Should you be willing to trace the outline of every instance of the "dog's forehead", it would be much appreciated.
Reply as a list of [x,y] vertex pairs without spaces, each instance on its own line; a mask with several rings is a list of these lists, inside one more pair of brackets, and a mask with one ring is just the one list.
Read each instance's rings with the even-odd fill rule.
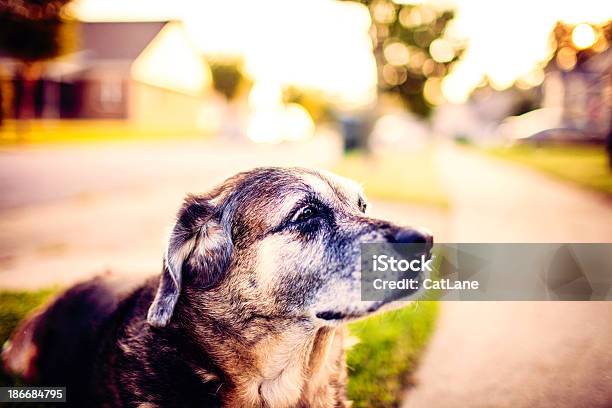
[[278,196],[274,199],[266,202],[270,211],[265,217],[273,224],[283,219],[299,202],[312,195],[327,205],[338,210],[345,209],[358,209],[359,202],[362,195],[362,189],[358,184],[350,180],[328,172],[303,169],[294,169],[293,175],[296,177],[290,182],[279,187]]
[[260,168],[245,174],[238,181],[226,186],[230,191],[232,212],[248,224],[265,224],[271,226],[283,220],[297,204],[312,195],[331,207],[339,210],[344,209],[358,209],[360,198],[362,201],[362,189],[357,183],[329,172],[298,168]]
[[339,201],[343,204],[355,205],[363,195],[363,189],[359,184],[351,180],[323,170],[306,172],[301,175],[301,179],[316,193],[325,199],[332,205]]
[[296,167],[292,168],[260,168],[247,173],[237,182],[232,181],[225,190],[230,190],[232,195],[238,194],[248,201],[253,202],[270,202],[278,205],[278,199],[291,201],[304,194],[313,194],[333,205],[337,203],[349,203],[353,205],[363,198],[363,189],[358,183],[324,170],[315,170]]

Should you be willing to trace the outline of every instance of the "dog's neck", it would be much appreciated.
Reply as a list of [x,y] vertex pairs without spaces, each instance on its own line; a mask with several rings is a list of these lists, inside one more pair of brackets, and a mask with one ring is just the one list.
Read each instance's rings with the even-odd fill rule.
[[[223,316],[234,315],[238,312],[221,309],[216,310],[212,305],[202,303],[218,294],[210,293],[205,297],[187,291],[185,296],[192,307],[179,307],[179,321],[190,322],[193,338],[202,339],[202,347],[220,369],[220,391],[227,406],[245,406],[290,407],[294,406],[327,407],[342,406],[344,398],[345,364],[343,345],[344,341],[344,327],[314,327],[286,319],[279,319],[273,326],[265,319],[246,320],[241,330],[229,329],[233,324],[224,323]],[[204,372],[201,377],[206,381],[214,378]],[[195,310],[208,310],[205,315],[197,314]],[[223,303],[227,307],[231,303],[215,300],[216,305]]]
[[[343,394],[343,390],[336,389],[329,384],[340,384],[344,369],[343,338],[344,334],[341,328],[322,327],[312,333],[304,333],[299,330],[290,330],[280,335],[265,340],[255,349],[256,359],[260,375],[250,379],[249,383],[245,388],[249,394],[248,399],[255,397],[265,406],[274,407],[284,407],[297,405],[315,407],[326,407],[337,406],[339,394]],[[255,396],[255,387],[258,388]]]
[[243,377],[243,383],[238,386],[236,405],[279,407],[299,406],[324,407],[337,406],[338,396],[344,391],[335,389],[329,384],[338,384],[344,368],[344,359],[342,347],[343,339],[343,329],[326,327],[307,333],[297,327],[275,336],[271,336],[260,341],[252,350],[253,360],[257,368],[251,376]]
[[240,350],[236,358],[232,358],[232,365],[222,368],[232,386],[224,390],[226,406],[245,406],[288,407],[297,406],[320,407],[332,407],[343,406],[344,399],[345,364],[343,347],[344,337],[344,328],[337,328],[326,327],[306,332],[298,328],[289,329],[282,333],[265,337],[252,347]]

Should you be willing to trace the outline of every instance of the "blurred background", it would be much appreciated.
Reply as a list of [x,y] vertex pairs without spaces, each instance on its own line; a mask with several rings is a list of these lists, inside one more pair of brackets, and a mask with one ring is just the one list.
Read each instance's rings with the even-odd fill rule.
[[[594,0],[543,2],[521,0],[489,2],[470,0],[392,1],[297,0],[248,2],[133,0],[0,0],[0,290],[2,341],[21,314],[64,285],[110,270],[118,274],[144,275],[157,272],[168,229],[184,193],[204,191],[238,171],[265,165],[297,165],[328,169],[361,182],[372,203],[372,215],[430,228],[438,242],[612,242],[612,3]],[[367,321],[355,327],[363,341],[351,356],[352,372],[350,394],[358,406],[398,406],[411,382],[407,379],[434,326],[439,305],[425,303],[375,327]],[[549,321],[559,345],[580,350],[589,339],[612,340],[612,309],[603,303],[564,310],[540,306],[537,317]],[[502,338],[482,336],[489,343],[507,344],[522,330],[514,320],[518,315],[530,331],[541,322],[527,319],[536,309],[511,310],[491,305],[475,331],[492,332],[505,321],[518,329]],[[433,348],[444,349],[463,332],[454,324],[485,309],[457,305],[441,317]],[[590,406],[612,402],[600,395],[612,389],[611,376],[594,380],[594,366],[588,364],[572,379],[597,398]],[[538,406],[527,392],[512,392],[496,406]],[[553,373],[575,364],[576,355],[564,350],[568,358],[537,363]],[[432,406],[429,395],[439,395],[426,386],[411,397],[413,406]],[[595,330],[571,341],[566,337],[587,319]],[[547,399],[564,380],[556,378],[538,396]],[[436,385],[440,372],[426,370],[422,380]],[[475,391],[459,384],[450,398],[459,402],[461,390]],[[541,354],[538,345],[522,347],[525,353]],[[450,369],[466,371],[465,361],[456,361]],[[499,375],[482,376],[496,382]],[[489,383],[481,387],[500,391]]]

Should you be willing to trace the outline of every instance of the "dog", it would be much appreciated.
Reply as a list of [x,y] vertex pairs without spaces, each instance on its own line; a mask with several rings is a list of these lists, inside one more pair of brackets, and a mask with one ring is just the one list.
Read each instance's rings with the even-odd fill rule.
[[161,275],[135,285],[101,276],[68,289],[47,307],[19,325],[3,353],[5,368],[21,376],[27,384],[67,386],[67,403],[72,406],[133,407],[349,407],[345,392],[344,323],[372,314],[391,300],[362,301],[360,297],[360,244],[366,242],[421,243],[431,248],[432,235],[419,229],[403,227],[366,216],[366,201],[358,184],[330,173],[301,168],[258,168],[235,175],[204,195],[188,195],[179,211],[167,245]]

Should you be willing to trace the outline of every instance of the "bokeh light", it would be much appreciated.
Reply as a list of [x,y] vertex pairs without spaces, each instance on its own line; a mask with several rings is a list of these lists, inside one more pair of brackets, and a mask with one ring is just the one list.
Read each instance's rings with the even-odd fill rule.
[[558,66],[563,70],[568,71],[573,69],[576,64],[577,60],[576,54],[575,50],[570,47],[563,47],[557,52],[556,61]]
[[394,41],[385,45],[383,51],[385,58],[391,65],[400,66],[407,65],[410,58],[410,54],[408,48],[404,43]]
[[427,101],[428,102],[433,105],[439,105],[445,102],[445,99],[442,92],[442,80],[439,78],[429,78],[425,83],[423,93],[424,91],[424,96]]
[[596,32],[591,25],[584,23],[578,25],[573,29],[571,37],[572,39],[572,43],[579,49],[585,49],[590,47],[596,42],[597,38]]
[[371,4],[372,13],[374,20],[379,23],[386,24],[390,24],[394,22],[396,18],[395,8],[391,3],[384,1],[376,1]]
[[371,105],[376,98],[377,82],[377,70],[369,32],[371,24],[370,12],[364,5],[349,1],[315,1],[293,0],[256,2],[241,0],[233,2],[208,2],[197,0],[179,0],[172,2],[161,0],[76,0],[72,7],[75,16],[86,21],[178,20],[183,22],[197,48],[208,57],[238,57],[243,61],[246,72],[253,81],[275,81],[279,87],[296,86],[321,91],[330,103],[344,109],[361,108]]
[[442,38],[438,38],[432,42],[429,48],[430,53],[433,59],[438,62],[442,63],[451,61],[455,57],[455,53],[453,48],[449,41]]
[[385,83],[390,86],[394,86],[399,85],[406,81],[407,77],[407,73],[405,67],[395,67],[389,64],[384,64],[382,71],[382,78]]
[[[372,35],[370,14],[365,6],[353,2],[296,0],[256,2],[203,2],[195,0],[180,0],[170,3],[164,0],[75,0],[73,9],[78,17],[87,20],[103,20],[174,19],[183,20],[194,36],[196,44],[205,53],[232,53],[242,56],[254,81],[273,77],[281,86],[296,85],[322,90],[332,103],[347,107],[371,106],[376,97],[377,68],[372,53]],[[520,79],[525,87],[529,82],[521,79],[536,66],[548,60],[554,51],[548,38],[557,21],[578,25],[572,34],[573,48],[587,47],[598,53],[608,49],[608,41],[586,22],[596,25],[612,18],[609,2],[594,0],[549,3],[530,0],[516,0],[512,2],[483,2],[472,0],[396,0],[373,2],[370,7],[372,18],[379,23],[375,35],[380,41],[397,34],[389,32],[388,24],[398,19],[401,26],[422,29],[414,36],[414,44],[430,47],[431,57],[439,63],[451,57],[449,46],[458,41],[468,45],[441,88],[448,100],[463,101],[486,77],[496,89],[505,89]],[[435,17],[437,9],[453,5],[457,11],[440,42],[429,36],[427,26]],[[429,72],[431,76],[436,70],[425,58],[408,47],[409,62],[406,67],[413,73]],[[563,70],[574,69],[576,56],[565,50],[556,59]],[[401,71],[386,68],[386,78],[395,84],[402,79]],[[396,53],[400,58],[387,60],[390,65],[405,61],[405,50]]]
[[[467,42],[468,47],[443,84],[443,93],[453,101],[465,101],[471,91],[482,83],[483,78],[487,78],[496,89],[505,89],[539,64],[549,60],[554,50],[550,43],[550,34],[558,21],[570,24],[580,24],[588,21],[593,24],[600,24],[612,19],[612,9],[609,2],[597,0],[565,1],[552,3],[529,0],[517,0],[510,2],[485,2],[470,0],[454,0],[457,10],[456,18],[444,35],[446,39],[458,38]],[[558,65],[564,70],[573,69],[575,56],[565,50],[557,60]],[[608,47],[604,40],[595,40],[600,53]],[[590,33],[585,36],[585,43],[589,43]]]
[[295,141],[306,140],[314,135],[315,125],[311,117],[304,107],[295,103],[291,103],[284,108],[283,115],[283,139],[289,141]]

